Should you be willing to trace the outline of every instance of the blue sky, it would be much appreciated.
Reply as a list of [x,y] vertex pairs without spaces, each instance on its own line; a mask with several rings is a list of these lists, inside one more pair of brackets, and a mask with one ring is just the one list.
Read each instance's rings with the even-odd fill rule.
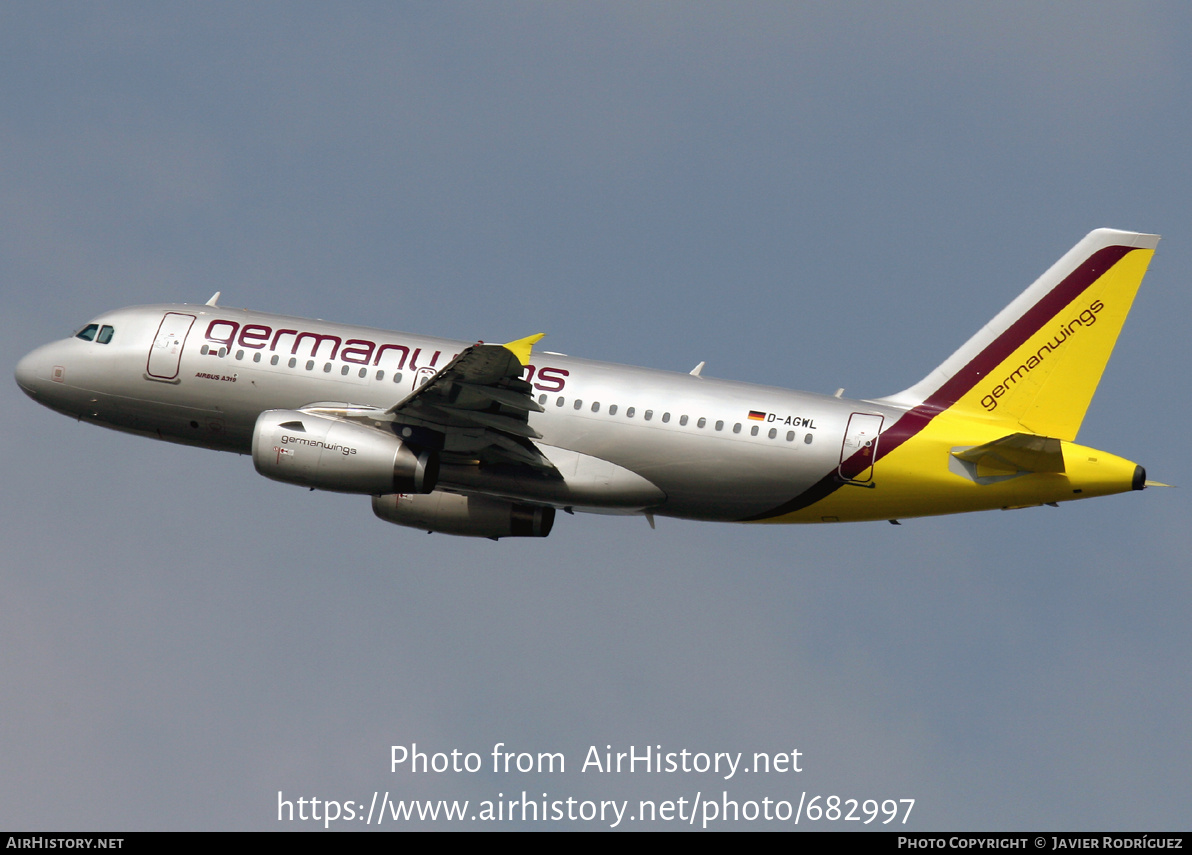
[[[1182,4],[533,4],[11,4],[0,9],[0,277],[4,365],[109,307],[224,296],[222,303],[471,340],[509,340],[544,329],[548,350],[685,372],[706,359],[705,375],[862,397],[891,393],[921,378],[1089,230],[1105,226],[1165,235],[1079,438],[1143,464],[1154,479],[1192,485],[1174,438],[1187,418],[1189,216],[1190,14]],[[246,459],[110,433],[39,409],[9,382],[4,400],[3,582],[8,619],[1,624],[0,813],[9,827],[56,829],[274,829],[278,793],[365,801],[375,789],[408,798],[484,799],[524,789],[561,798],[664,799],[725,790],[738,799],[814,794],[917,800],[907,829],[1186,829],[1190,791],[1188,501],[1178,488],[1034,510],[842,527],[741,526],[562,516],[547,541],[493,543],[422,534],[376,521],[364,499],[299,490],[259,478]],[[580,774],[589,745],[700,751],[802,751],[804,771],[792,779]],[[549,776],[390,775],[391,744],[486,753],[496,744],[566,754],[568,772]]]

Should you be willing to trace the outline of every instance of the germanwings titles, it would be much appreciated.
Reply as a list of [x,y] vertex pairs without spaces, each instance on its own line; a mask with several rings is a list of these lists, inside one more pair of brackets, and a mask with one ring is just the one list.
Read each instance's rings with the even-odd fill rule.
[[1073,442],[1159,239],[1151,235],[1100,229],[1088,235],[927,377],[900,393],[873,400],[853,400],[707,378],[645,369],[532,352],[540,334],[502,345],[459,342],[268,314],[209,303],[133,307],[102,314],[69,338],[43,346],[20,360],[15,379],[28,396],[54,410],[103,426],[171,441],[250,455],[265,477],[312,488],[371,496],[374,513],[386,521],[428,531],[490,538],[549,535],[557,509],[738,522],[831,522],[877,520],[1054,503],[1141,489],[1148,484],[1142,466]]

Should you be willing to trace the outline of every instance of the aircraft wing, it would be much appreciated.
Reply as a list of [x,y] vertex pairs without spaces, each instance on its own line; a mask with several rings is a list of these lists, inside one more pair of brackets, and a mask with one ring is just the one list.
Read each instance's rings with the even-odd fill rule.
[[542,412],[542,407],[532,398],[532,385],[521,378],[533,345],[545,335],[540,333],[502,345],[478,343],[465,349],[423,384],[392,406],[386,413],[398,427],[397,434],[416,442],[420,433],[430,431],[443,437],[442,451],[446,458],[458,461],[516,462],[547,470],[554,468],[532,442],[541,437],[528,423],[529,412]]

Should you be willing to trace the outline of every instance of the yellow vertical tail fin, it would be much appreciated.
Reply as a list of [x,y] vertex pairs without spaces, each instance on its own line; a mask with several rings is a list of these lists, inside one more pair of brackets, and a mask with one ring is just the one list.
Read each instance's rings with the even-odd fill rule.
[[900,406],[941,411],[950,410],[1003,423],[1009,428],[1071,441],[1075,438],[1160,237],[1154,235],[1100,229],[1090,233],[949,358],[919,383],[884,400]]

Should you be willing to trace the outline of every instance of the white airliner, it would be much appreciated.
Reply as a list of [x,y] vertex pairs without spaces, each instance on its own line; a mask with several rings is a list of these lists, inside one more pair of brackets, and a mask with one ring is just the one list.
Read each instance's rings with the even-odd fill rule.
[[1089,234],[940,366],[907,390],[877,400],[854,400],[700,377],[700,365],[688,375],[531,352],[541,334],[502,345],[465,343],[223,307],[219,303],[140,306],[104,313],[69,338],[37,348],[18,363],[16,381],[32,399],[62,413],[104,426],[170,441],[251,455],[258,471],[269,478],[318,489],[369,495],[379,518],[423,530],[491,538],[548,535],[557,509],[736,522],[828,522],[878,520],[1052,503],[1141,489],[1147,484],[1142,466],[1073,442],[1159,237],[1104,229]]

